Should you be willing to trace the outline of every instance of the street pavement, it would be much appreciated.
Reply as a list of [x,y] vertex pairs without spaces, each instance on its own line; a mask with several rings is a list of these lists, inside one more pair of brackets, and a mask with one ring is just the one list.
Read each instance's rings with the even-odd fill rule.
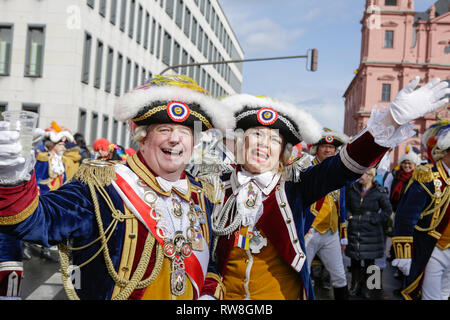
[[[62,283],[59,262],[55,261],[50,261],[40,257],[40,250],[34,246],[32,248],[33,257],[29,260],[24,260],[24,278],[22,283],[21,294],[22,299],[27,300],[67,300],[67,298]],[[383,290],[381,296],[381,300],[402,300],[392,292],[399,287],[399,282],[394,277],[394,271],[387,262],[387,266],[382,274],[383,280]],[[323,288],[320,283],[316,283],[315,290],[316,300],[333,300],[333,290],[330,288]],[[349,264],[349,259],[344,256],[344,264],[347,268]],[[56,260],[58,257],[58,252],[52,251],[52,255]],[[348,283],[350,283],[350,274],[347,272]],[[363,298],[351,298],[351,300],[360,300]]]

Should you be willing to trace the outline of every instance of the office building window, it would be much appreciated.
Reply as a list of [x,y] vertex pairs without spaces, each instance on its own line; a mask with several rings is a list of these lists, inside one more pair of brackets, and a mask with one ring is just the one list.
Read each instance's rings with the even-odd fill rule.
[[98,121],[98,115],[96,112],[92,112],[91,125],[91,129],[90,133],[91,145],[97,139],[98,139],[97,135]]
[[382,83],[382,96],[381,100],[385,102],[389,102],[391,99],[391,84]]
[[122,72],[123,58],[122,54],[118,53],[116,69],[115,89],[115,94],[116,96],[120,96],[121,92],[121,86]]
[[44,48],[45,30],[45,26],[29,26],[27,34],[26,56],[25,69],[25,76],[36,77],[41,77],[43,73],[43,62]]
[[160,58],[161,48],[162,29],[161,25],[158,22],[158,28],[157,41],[156,52],[156,56],[158,59]]
[[385,5],[388,6],[396,6],[397,4],[397,0],[385,0]]
[[390,30],[386,30],[385,32],[385,36],[384,47],[387,48],[393,48],[394,36],[394,31]]
[[94,8],[95,4],[95,0],[87,0],[87,5],[92,8]]
[[[190,78],[194,79],[195,73],[195,71],[194,73],[196,67],[195,66],[192,66],[188,67],[188,73],[189,77],[192,77]],[[189,64],[194,64],[195,62],[193,58],[191,56],[190,59]]]
[[150,51],[153,55],[154,53],[154,51],[156,39],[155,35],[156,33],[156,23],[155,19],[152,19],[151,39],[150,40]]
[[122,122],[121,139],[121,145],[125,148],[127,145],[126,137],[127,131],[127,126],[126,122]]
[[126,66],[125,77],[125,81],[124,92],[125,92],[129,91],[130,87],[131,69],[132,63],[130,59],[128,58],[127,57]]
[[128,34],[130,38],[133,38],[134,32],[134,28],[135,10],[135,0],[131,0],[130,6],[129,19],[129,25]]
[[10,74],[11,57],[12,45],[12,41],[13,37],[12,34],[12,26],[0,26],[0,76],[6,76]]
[[143,46],[146,50],[148,47],[148,39],[149,35],[150,21],[150,16],[148,12],[146,12],[145,24],[144,29],[144,33]]
[[190,26],[191,24],[191,14],[190,10],[186,7],[185,9],[184,26],[184,32],[189,39]]
[[207,0],[200,0],[200,10],[203,15],[204,15],[205,11],[205,1]]
[[133,88],[136,88],[137,87],[139,83],[138,84],[139,78],[139,66],[136,62],[134,65],[133,83]]
[[90,64],[91,49],[92,43],[92,38],[90,34],[86,33],[85,32],[85,37],[83,53],[82,72],[82,77],[81,81],[86,84],[90,83],[89,82]]
[[84,136],[86,133],[86,125],[87,113],[85,109],[81,108],[79,108],[78,117],[78,121],[77,132],[82,134]]
[[215,12],[214,8],[212,8],[211,17],[210,25],[213,31],[215,31],[215,21],[216,15],[215,17]]
[[175,0],[166,0],[166,6],[165,10],[168,15],[172,18],[173,18],[173,14],[174,10]]
[[143,12],[143,8],[140,4],[139,6],[138,13],[137,25],[136,42],[140,44],[141,43],[142,25]]
[[102,133],[102,137],[108,139],[109,120],[109,116],[105,115],[103,115]]
[[117,0],[109,0],[111,1],[110,4],[110,23],[114,25],[116,24],[117,8]]
[[106,72],[105,81],[105,91],[109,93],[111,92],[112,84],[113,61],[114,51],[111,47],[110,47],[108,47],[107,60]]
[[174,41],[173,54],[172,61],[172,65],[175,65],[180,64],[180,53],[181,49],[180,44],[176,41]]
[[99,5],[99,14],[104,17],[106,16],[106,0],[100,0]]
[[208,49],[209,39],[206,33],[204,35],[203,43],[203,47],[202,52],[205,58],[209,57],[208,56]]
[[101,41],[97,41],[96,56],[95,66],[95,70],[94,87],[99,88],[101,87],[102,66],[103,60],[103,44]]
[[163,52],[162,60],[166,65],[170,65],[171,44],[172,39],[168,32],[165,31],[164,33]]
[[9,103],[5,102],[0,101],[0,121],[1,121],[5,120],[3,118],[2,113],[7,110],[8,106],[8,104]]
[[199,26],[199,30],[198,37],[197,47],[200,52],[202,52],[203,42],[203,30],[201,26]]
[[124,32],[125,31],[126,19],[126,14],[127,0],[122,0],[121,5],[120,22],[120,30]]
[[146,77],[146,72],[145,68],[142,67],[141,70],[141,78],[140,82],[141,81],[140,83],[141,85],[145,83]]
[[211,5],[210,0],[206,0],[205,13],[205,17],[207,22],[209,23],[210,21],[210,13]]
[[175,22],[180,29],[181,29],[182,25],[183,11],[183,0],[177,0],[177,4],[176,13]]
[[115,118],[113,121],[112,136],[111,141],[114,143],[118,142],[117,141],[118,126],[118,122]]
[[[188,55],[187,51],[183,49],[182,54],[182,59],[181,64],[187,64],[188,62]],[[181,70],[181,73],[187,75],[187,67],[183,67]]]
[[192,21],[191,38],[192,43],[195,45],[197,44],[197,21],[193,16]]

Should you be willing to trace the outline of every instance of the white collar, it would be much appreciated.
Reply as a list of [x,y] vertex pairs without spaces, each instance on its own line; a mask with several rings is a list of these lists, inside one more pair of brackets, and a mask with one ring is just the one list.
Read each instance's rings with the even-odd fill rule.
[[282,174],[272,172],[270,171],[259,174],[253,174],[249,172],[242,168],[237,173],[233,172],[230,180],[231,180],[232,189],[234,194],[237,194],[242,187],[246,185],[249,181],[253,181],[262,192],[267,196],[273,189],[277,184]]
[[158,176],[156,179],[159,185],[164,192],[168,192],[172,190],[172,188],[173,188],[179,191],[183,195],[187,193],[188,191],[188,186],[187,179],[180,179],[176,181],[170,181],[165,179],[165,178]]

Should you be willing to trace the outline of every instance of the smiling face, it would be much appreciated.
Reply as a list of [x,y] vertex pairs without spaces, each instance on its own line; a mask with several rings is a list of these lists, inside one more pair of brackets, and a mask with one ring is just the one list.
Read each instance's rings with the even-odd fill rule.
[[336,148],[334,145],[330,144],[320,144],[317,148],[317,158],[321,161],[331,156],[335,155],[336,149]]
[[404,160],[401,164],[401,169],[406,172],[410,172],[414,170],[415,166],[415,163],[411,162],[413,161],[408,160]]
[[150,126],[147,135],[140,145],[140,150],[147,164],[155,174],[171,181],[175,181],[179,179],[181,174],[184,170],[189,161],[192,154],[193,146],[193,134],[190,128],[184,125],[172,124],[156,124]]
[[276,171],[278,168],[280,157],[284,144],[283,137],[279,134],[278,130],[272,129],[265,127],[254,127],[245,131],[245,158],[244,169],[254,174],[263,173],[269,171]]

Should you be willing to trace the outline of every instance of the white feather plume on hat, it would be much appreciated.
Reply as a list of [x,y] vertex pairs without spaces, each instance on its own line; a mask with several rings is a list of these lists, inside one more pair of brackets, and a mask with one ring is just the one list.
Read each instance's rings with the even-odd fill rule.
[[[304,141],[307,143],[315,143],[321,138],[322,126],[314,119],[312,115],[290,103],[279,101],[269,97],[261,96],[256,96],[248,94],[236,94],[224,98],[222,101],[235,116],[246,107],[253,109],[267,108],[271,108],[278,112],[280,115],[284,115],[290,118],[298,128],[297,134],[300,141]],[[234,129],[236,126],[237,122],[235,118]]]

